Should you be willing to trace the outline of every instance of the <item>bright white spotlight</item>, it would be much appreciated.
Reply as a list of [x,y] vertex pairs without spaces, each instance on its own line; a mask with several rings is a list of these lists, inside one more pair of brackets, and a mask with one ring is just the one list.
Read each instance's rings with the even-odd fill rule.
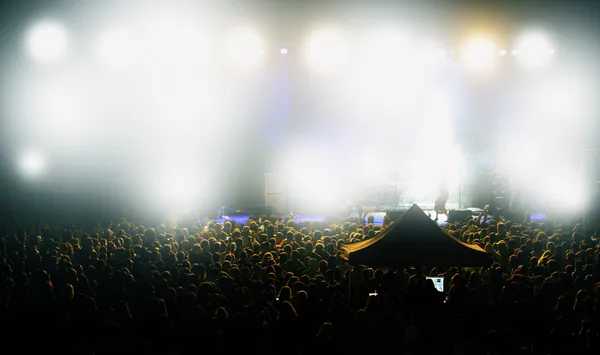
[[53,63],[63,58],[66,53],[68,46],[68,37],[66,29],[61,24],[54,22],[44,22],[34,26],[28,33],[26,39],[26,46],[30,54],[35,59],[45,63]]
[[370,110],[378,109],[384,112],[396,114],[413,111],[426,91],[442,59],[436,46],[429,43],[418,43],[407,36],[405,32],[396,28],[383,27],[367,32],[359,43],[359,49],[354,57],[352,69],[348,72],[353,81],[352,89],[358,104]]
[[233,30],[230,34],[226,44],[226,51],[227,57],[230,63],[239,69],[250,69],[255,68],[261,64],[265,50],[265,44],[261,35],[256,29],[244,27],[240,27]]
[[32,152],[28,152],[21,157],[20,162],[20,169],[22,174],[29,178],[36,177],[40,175],[44,172],[45,168],[45,162],[43,158],[39,154]]
[[129,32],[121,29],[113,29],[103,33],[96,44],[95,53],[99,61],[110,68],[123,68],[128,66],[133,63],[135,50],[135,41],[133,41]]
[[195,203],[198,198],[199,181],[196,181],[196,174],[191,174],[191,172],[180,169],[172,169],[163,174],[162,178],[155,187],[155,192],[158,192],[158,202],[162,204],[168,209],[185,209],[190,207]]
[[326,75],[337,74],[348,63],[348,49],[347,44],[341,32],[337,30],[328,28],[314,31],[308,38],[305,46],[306,64],[318,73]]
[[523,66],[530,67],[541,67],[550,63],[554,51],[547,37],[539,33],[527,33],[520,38],[518,42],[517,49],[519,56],[519,61]]
[[383,73],[387,76],[390,71],[402,69],[408,72],[412,70],[413,64],[419,64],[411,60],[415,51],[411,42],[404,33],[393,28],[379,28],[367,34],[365,40],[364,46],[361,50],[359,67],[371,71],[375,70]]
[[186,177],[175,173],[175,175],[163,183],[166,184],[162,187],[164,188],[163,193],[164,197],[168,200],[175,203],[180,203],[185,202],[186,196],[189,191],[189,181],[187,181]]
[[466,43],[461,53],[462,64],[470,71],[477,74],[485,74],[490,72],[493,68],[495,64],[496,54],[497,53],[494,45],[491,41],[483,38],[475,38]]
[[182,72],[189,75],[191,71],[201,69],[206,66],[210,59],[212,41],[205,28],[197,24],[193,19],[181,14],[172,14],[166,13],[150,16],[139,25],[142,29],[139,35],[139,50],[144,56],[146,64],[153,70],[163,73]]
[[285,48],[281,48],[280,51],[280,52],[282,55],[286,55],[288,52],[289,51]]
[[86,118],[86,113],[88,106],[87,96],[85,93],[85,85],[67,79],[54,82],[43,82],[36,85],[28,100],[29,102],[33,102],[33,109],[35,113],[40,119],[40,127],[51,136],[55,136],[60,139],[76,136],[81,133],[81,129],[85,129]]

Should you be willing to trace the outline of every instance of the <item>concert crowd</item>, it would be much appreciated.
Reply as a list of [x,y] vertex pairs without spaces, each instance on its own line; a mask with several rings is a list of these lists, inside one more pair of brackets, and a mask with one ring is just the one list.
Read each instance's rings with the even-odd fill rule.
[[[349,270],[340,250],[343,244],[371,238],[391,224],[387,219],[382,227],[354,217],[331,224],[282,220],[272,216],[253,216],[244,226],[231,221],[201,225],[147,227],[123,219],[118,224],[87,228],[55,228],[51,226],[4,231],[0,243],[0,321],[5,349],[27,353],[55,351],[67,354],[111,354],[115,353],[172,354],[210,353],[311,354],[352,354],[381,351],[403,354],[600,354],[600,236],[574,222],[519,223],[497,218],[450,223],[443,227],[455,238],[478,245],[494,255],[495,262],[490,268],[438,268],[434,265],[383,269],[362,265]],[[439,292],[426,276],[444,276],[447,292]]]

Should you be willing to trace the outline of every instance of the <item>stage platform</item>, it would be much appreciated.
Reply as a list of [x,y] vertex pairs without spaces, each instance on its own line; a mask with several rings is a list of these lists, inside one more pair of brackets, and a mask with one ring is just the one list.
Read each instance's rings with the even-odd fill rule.
[[[389,213],[396,213],[400,214],[406,211],[410,206],[399,205],[394,207],[388,206],[364,206],[364,211],[368,211],[365,216],[366,223],[371,216],[374,220],[374,224],[379,226],[383,224],[384,217]],[[310,214],[296,213],[294,219],[296,221],[301,223],[311,221],[323,222],[328,218],[323,214],[314,213]],[[238,214],[240,215],[223,216],[216,219],[217,223],[221,223],[229,220],[234,221],[239,224],[246,224],[251,215],[247,214]],[[433,220],[435,217],[435,213],[433,209],[433,205],[429,206],[420,206]],[[447,221],[447,217],[441,213],[437,221],[439,225],[445,225]],[[358,216],[355,214],[349,214],[347,217]],[[286,215],[281,215],[282,219],[288,216]],[[476,214],[480,212],[479,211],[472,213]]]
[[[245,225],[250,217],[250,215],[238,215],[234,216],[226,216],[216,219],[216,222],[221,223],[228,221],[234,221],[239,224],[243,224]],[[293,219],[297,222],[302,223],[310,221],[321,222],[325,222],[326,217],[322,215],[297,215]],[[386,211],[380,211],[376,212],[370,212],[366,214],[365,219],[365,223],[372,215],[374,225],[381,226],[387,213]],[[437,220],[438,225],[442,226],[446,224],[447,218],[445,215],[440,215],[438,221]],[[435,216],[435,213],[432,211],[425,211],[426,213],[430,213],[432,220]],[[282,220],[285,216],[281,216]]]
[[[398,218],[414,204],[417,204],[423,211],[429,215],[432,220],[435,219],[434,203],[428,202],[416,202],[414,203],[402,203],[395,206],[380,205],[376,206],[362,206],[363,213],[366,213],[365,217],[365,221],[372,217],[375,225],[382,225],[385,216],[389,214],[392,219]],[[443,226],[449,222],[460,221],[470,218],[475,218],[482,210],[481,208],[460,206],[456,201],[448,201],[446,207],[449,212],[449,216],[440,214],[437,221],[438,225]],[[327,220],[331,220],[342,219],[346,217],[357,217],[359,212],[353,212],[346,216],[342,213],[337,213],[335,219],[322,213],[294,213],[294,220],[301,223],[309,221],[323,222]],[[229,220],[234,221],[239,224],[246,224],[251,215],[248,213],[241,213],[233,215],[227,216],[221,216],[215,220],[220,223]],[[540,222],[544,221],[547,217],[547,213],[531,213],[531,221]],[[281,214],[282,220],[290,215],[285,214]],[[494,218],[490,214],[489,219]],[[260,208],[265,208],[265,205]]]

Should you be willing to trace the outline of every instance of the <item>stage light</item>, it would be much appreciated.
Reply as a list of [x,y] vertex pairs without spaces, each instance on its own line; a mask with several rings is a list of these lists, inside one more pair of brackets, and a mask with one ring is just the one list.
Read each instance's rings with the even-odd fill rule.
[[[33,91],[28,98],[28,101],[34,103],[33,108],[36,115],[40,120],[40,128],[47,132],[51,138],[62,139],[68,137],[72,139],[79,135],[85,127],[87,122],[88,103],[88,98],[85,92],[85,85],[83,85],[76,79],[64,79],[60,80],[40,83],[34,86]],[[81,78],[82,82],[86,80]]]
[[181,14],[166,13],[156,15],[144,20],[138,25],[141,29],[139,43],[139,49],[144,58],[144,62],[154,72],[182,73],[187,76],[192,72],[203,69],[210,59],[212,41],[206,29],[196,23],[194,19]]
[[358,61],[356,70],[369,72],[369,75],[377,73],[387,77],[391,71],[396,72],[401,69],[404,72],[412,72],[421,62],[414,60],[417,55],[414,43],[409,40],[408,36],[398,29],[385,27],[375,29],[367,33],[364,37],[360,52],[358,55]]
[[68,37],[66,29],[60,23],[47,21],[47,22],[40,23],[31,28],[27,34],[26,41],[26,46],[29,53],[34,59],[44,63],[54,63],[64,58],[68,48]]
[[178,168],[167,168],[161,172],[161,179],[157,181],[152,191],[154,194],[158,193],[156,203],[160,203],[165,210],[172,211],[186,209],[191,207],[197,203],[200,197],[199,192],[203,186],[196,173],[180,167]]
[[462,49],[461,54],[461,59],[462,63],[468,71],[477,74],[487,74],[493,69],[496,63],[496,50],[494,45],[490,40],[483,38],[475,38],[468,41]]
[[500,56],[505,56],[507,55],[507,51],[505,50],[500,50],[499,53]]
[[95,51],[96,56],[103,66],[104,65],[110,68],[125,68],[132,64],[135,60],[135,46],[136,44],[131,35],[128,31],[119,29],[113,29],[103,33],[96,44]]
[[305,59],[308,66],[313,70],[319,74],[326,75],[331,75],[339,73],[348,62],[348,49],[346,41],[341,32],[335,29],[329,28],[326,28],[313,31],[307,39],[305,45]]
[[238,27],[231,32],[226,44],[226,52],[229,62],[236,68],[245,70],[255,68],[260,65],[263,59],[265,51],[265,43],[261,35],[256,29],[245,27]]
[[551,61],[554,51],[547,37],[540,33],[532,33],[525,33],[518,41],[517,47],[519,63],[526,67],[542,67],[548,65]]
[[349,83],[348,87],[357,106],[369,111],[384,115],[391,114],[396,115],[413,111],[427,91],[436,70],[436,66],[442,61],[439,50],[435,45],[412,39],[406,32],[399,28],[386,26],[373,29],[364,33],[356,42],[356,51],[352,58],[352,67],[345,76],[349,78]]
[[185,176],[178,172],[174,172],[164,183],[163,189],[163,194],[166,200],[176,204],[185,202],[186,197],[190,187],[189,186],[190,181],[187,180]]
[[21,157],[20,162],[20,168],[21,172],[25,177],[29,178],[33,178],[38,176],[42,174],[45,170],[45,162],[43,158],[38,153],[32,152],[28,152]]
[[281,48],[280,51],[280,52],[282,55],[286,55],[288,52],[289,51],[285,48]]

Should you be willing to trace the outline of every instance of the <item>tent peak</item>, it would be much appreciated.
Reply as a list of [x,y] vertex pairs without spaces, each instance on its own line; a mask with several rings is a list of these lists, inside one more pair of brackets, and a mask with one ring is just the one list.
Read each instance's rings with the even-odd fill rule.
[[412,210],[416,210],[423,211],[416,203],[412,205],[408,210],[408,211]]

